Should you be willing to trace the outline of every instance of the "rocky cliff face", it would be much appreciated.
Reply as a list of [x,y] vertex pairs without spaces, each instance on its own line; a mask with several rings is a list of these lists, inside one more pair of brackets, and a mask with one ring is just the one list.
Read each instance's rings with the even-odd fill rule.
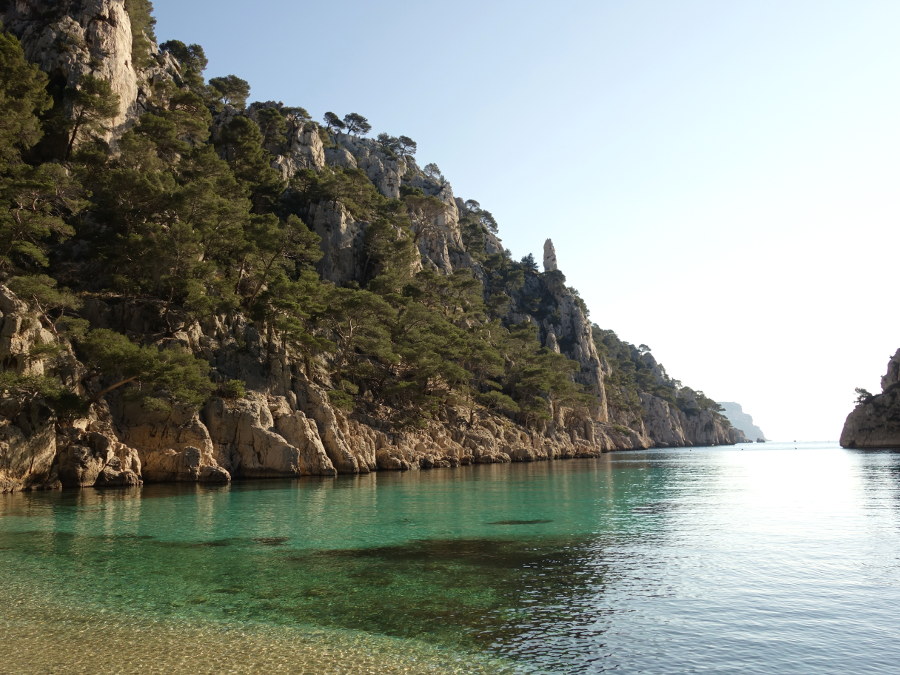
[[[438,201],[412,215],[418,255],[416,269],[429,268],[448,274],[457,269],[472,269],[478,275],[483,273],[465,249],[460,226],[460,208],[450,185],[428,178],[411,158],[391,156],[375,141],[346,134],[335,134],[335,146],[324,150],[324,165],[308,164],[303,168],[349,168],[362,170],[383,196],[397,200],[402,187],[419,190]],[[556,267],[556,257],[552,242],[548,241],[552,263],[547,275],[528,274],[524,287],[512,304],[507,319],[511,322],[529,321],[539,328],[543,344],[578,362],[581,368],[575,378],[598,398],[594,408],[595,421],[606,422],[608,418],[600,359],[591,336],[591,324],[576,297],[565,285],[564,278]],[[324,278],[337,284],[362,281],[365,254],[364,247],[367,222],[358,220],[339,202],[329,201],[312,205],[306,217],[311,227],[322,239],[323,258],[318,269]],[[275,159],[276,165],[284,169],[289,179],[293,174],[286,167],[302,166],[291,156],[318,157],[321,141],[318,135],[305,134],[302,139],[292,139],[290,149]],[[518,300],[525,296],[541,297],[543,308],[537,314],[522,311],[525,303]],[[492,237],[487,246],[491,252],[502,252],[502,244]]]
[[148,67],[134,63],[132,23],[123,0],[16,0],[7,3],[1,15],[4,27],[19,38],[27,57],[49,75],[53,85],[58,88],[69,87],[77,89],[85,76],[90,75],[109,82],[113,92],[119,96],[119,112],[110,122],[114,129],[121,129],[143,111],[154,80],[168,76],[167,72],[178,65],[157,52],[155,45],[151,44],[152,62]]
[[[330,404],[324,390],[307,379],[295,356],[267,344],[250,324],[213,319],[204,324],[193,323],[177,334],[176,339],[198,353],[211,353],[221,371],[244,378],[256,388],[245,397],[233,401],[214,396],[199,412],[181,409],[160,412],[114,396],[109,406],[97,403],[83,419],[61,421],[48,406],[26,402],[5,410],[0,425],[0,491],[40,488],[133,485],[146,481],[224,482],[232,478],[287,477],[457,466],[468,464],[598,456],[601,452],[642,445],[636,434],[563,415],[539,431],[525,429],[504,418],[483,411],[474,418],[460,410],[448,409],[443,417],[416,431],[389,432],[350,418]],[[35,344],[55,343],[57,338],[41,327],[40,319],[5,287],[0,288],[0,359],[21,371],[41,372],[42,361],[26,358]],[[95,307],[110,325],[152,327],[159,313],[130,303],[126,306]]]
[[[334,146],[324,149],[324,167],[361,170],[385,198],[399,199],[402,187],[421,190],[424,194],[435,198],[434,202],[426,203],[411,214],[419,259],[417,269],[428,267],[449,275],[455,268],[471,266],[471,259],[466,255],[459,224],[459,209],[449,184],[441,184],[427,177],[412,159],[390,155],[375,141],[337,132],[334,136]],[[363,241],[368,222],[355,220],[347,210],[334,202],[316,204],[307,215],[313,229],[323,240],[323,258],[321,270],[326,279],[338,284],[359,280],[362,271]],[[311,153],[319,141],[311,138]],[[284,165],[283,159],[275,159],[279,165]]]
[[[52,409],[36,395],[27,392],[0,399],[0,492],[26,488],[71,487],[98,485],[109,486],[134,485],[140,483],[141,467],[138,453],[120,442],[111,425],[107,407],[98,405],[91,417],[60,425]],[[0,286],[0,359],[4,373],[39,378],[46,374],[44,359],[33,356],[41,347],[58,346],[71,356],[68,345],[60,344],[56,335],[45,328],[37,314],[5,287]],[[73,357],[62,359],[61,379],[74,382],[81,379],[83,372],[81,365]]]
[[[727,444],[742,440],[706,410],[690,415],[654,396],[642,398],[646,424],[637,430],[592,419],[579,418],[566,411],[540,429],[526,429],[483,409],[474,418],[464,410],[448,409],[443,417],[416,431],[391,432],[349,417],[331,405],[324,390],[306,377],[299,358],[276,344],[268,344],[251,323],[219,317],[203,323],[193,321],[175,334],[174,339],[198,354],[209,355],[219,371],[234,379],[243,379],[254,389],[236,401],[214,396],[199,412],[177,408],[169,411],[152,410],[119,397],[94,406],[87,417],[61,422],[49,407],[35,402],[18,402],[17,409],[4,409],[0,430],[0,490],[69,487],[135,485],[145,481],[225,482],[233,478],[288,477],[458,466],[469,464],[596,456],[605,451],[630,448]],[[0,360],[20,373],[43,373],[43,360],[28,357],[36,344],[58,343],[58,338],[42,326],[40,318],[4,286],[0,288]],[[133,302],[97,303],[91,310],[99,324],[123,330],[138,328],[149,333],[159,329],[159,309]]]
[[727,424],[721,417],[708,410],[688,405],[685,410],[658,397],[643,393],[640,397],[643,411],[643,435],[647,437],[652,445],[658,447],[712,446],[747,442],[743,432]]
[[[146,481],[220,482],[242,477],[285,477],[455,466],[463,464],[594,456],[615,449],[733,443],[736,435],[708,410],[687,411],[653,395],[641,396],[639,421],[611,414],[605,380],[611,371],[598,352],[584,303],[566,283],[548,239],[543,273],[527,268],[519,286],[509,289],[503,323],[534,325],[543,346],[578,363],[574,378],[590,396],[589,413],[553,405],[551,419],[525,427],[484,407],[459,408],[450,402],[438,416],[414,430],[399,431],[381,423],[377,410],[350,416],[329,401],[327,366],[290,347],[241,312],[171,322],[173,309],[162,302],[91,293],[80,312],[93,326],[137,337],[143,344],[180,345],[209,363],[219,381],[239,380],[247,384],[248,394],[233,398],[213,396],[199,409],[146,407],[115,392],[93,403],[83,417],[59,417],[39,394],[5,390],[0,400],[0,489],[133,485]],[[342,133],[327,134],[309,121],[294,128],[272,152],[272,163],[287,184],[305,170],[321,174],[345,168],[365,177],[383,197],[407,208],[414,251],[413,271],[430,270],[444,276],[465,269],[483,283],[493,274],[485,260],[509,257],[492,228],[481,228],[479,252],[467,248],[462,222],[469,208],[438,173],[423,171],[410,156],[401,156],[373,140]],[[0,4],[4,24],[21,39],[28,56],[51,76],[51,86],[76,88],[87,74],[109,81],[121,101],[109,138],[114,141],[145,110],[153,83],[164,78],[177,85],[179,65],[150,42],[148,59],[134,63],[132,25],[123,0],[14,1]],[[50,374],[86,399],[90,397],[91,374],[43,314],[0,285],[0,358],[4,373],[38,378]],[[303,220],[320,237],[323,256],[318,269],[322,279],[339,286],[366,283],[366,237],[372,224],[338,198],[315,200],[304,207]],[[221,120],[241,113],[227,106]]]
[[873,396],[859,404],[848,416],[840,437],[840,446],[850,448],[900,448],[900,349],[889,361],[886,373],[881,382],[883,390],[881,394]]
[[731,402],[723,402],[719,405],[723,407],[725,415],[736,429],[742,431],[746,438],[752,441],[759,439],[765,440],[765,436],[763,432],[754,422],[752,416],[743,411],[742,407],[739,403]]
[[[607,422],[609,418],[601,361],[592,337],[591,323],[574,293],[565,286],[565,278],[558,269],[544,274],[527,274],[522,291],[514,296],[513,308],[509,317],[511,322],[516,323],[526,320],[533,323],[539,328],[542,343],[547,347],[565,355],[579,364],[580,368],[575,377],[596,400],[593,406],[594,419],[599,422]],[[524,298],[540,298],[535,310],[522,312],[529,305]]]

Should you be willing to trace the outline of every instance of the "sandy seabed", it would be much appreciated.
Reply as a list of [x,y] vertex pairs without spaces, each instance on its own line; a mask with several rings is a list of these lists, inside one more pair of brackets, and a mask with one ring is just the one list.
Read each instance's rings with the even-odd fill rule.
[[222,624],[139,618],[93,610],[83,613],[51,602],[38,602],[31,598],[5,598],[0,623],[0,672],[11,674],[50,673],[54,674],[101,673],[131,674],[164,673],[291,673],[317,675],[332,674],[514,673],[509,664],[435,648],[420,642],[350,631],[276,626],[229,626]]

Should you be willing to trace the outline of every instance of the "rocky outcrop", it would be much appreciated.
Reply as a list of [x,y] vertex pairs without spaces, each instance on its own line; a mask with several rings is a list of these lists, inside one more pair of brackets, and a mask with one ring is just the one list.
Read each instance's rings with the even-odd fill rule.
[[881,382],[882,390],[884,391],[900,383],[900,349],[899,349],[889,361],[886,374],[882,377]]
[[684,406],[686,410],[661,398],[648,394],[641,394],[640,398],[643,411],[644,433],[654,447],[674,447],[707,446],[733,444],[746,441],[744,434],[731,426],[722,418],[710,410],[688,405]]
[[275,168],[279,169],[284,179],[288,180],[299,171],[305,169],[321,170],[326,165],[325,152],[316,124],[306,124],[292,132],[289,138],[288,146],[283,153],[276,153],[274,162]]
[[765,440],[765,436],[763,432],[754,422],[752,416],[744,412],[740,404],[733,402],[723,402],[719,404],[724,410],[724,414],[735,428],[743,432],[747,439],[752,441],[757,440]]
[[[57,450],[55,415],[49,407],[33,397],[23,393],[18,396],[0,399],[0,492],[28,488],[54,487],[60,485],[54,466]],[[38,317],[14,294],[4,286],[0,286],[0,361],[3,373],[12,376],[44,376],[44,361],[31,357],[36,347],[55,343],[55,336],[43,327]]]
[[544,243],[543,252],[543,266],[544,272],[549,272],[556,271],[558,268],[557,258],[554,246],[551,239],[548,238]]
[[[565,277],[557,270],[542,274],[527,273],[522,289],[513,299],[508,319],[511,324],[530,322],[538,326],[543,346],[563,354],[578,363],[580,367],[573,377],[593,396],[592,410],[594,421],[605,423],[609,421],[609,416],[602,364],[593,339],[591,324],[580,300],[565,284]],[[516,309],[531,304],[524,301],[526,297],[539,299],[530,314]]]
[[196,412],[179,407],[161,410],[147,407],[137,402],[121,401],[112,409],[119,436],[126,444],[137,449],[140,456],[144,478],[149,481],[199,481],[220,482],[230,480],[229,472],[219,465],[213,453],[213,442],[207,428],[200,420]]
[[58,445],[56,463],[56,471],[63,487],[118,487],[133,486],[141,484],[142,469],[140,459],[136,451],[115,439],[114,435],[72,427],[59,429],[57,433]]
[[318,270],[322,278],[340,285],[353,281],[360,282],[365,271],[365,233],[368,223],[355,220],[346,208],[338,202],[330,201],[317,204],[308,216],[309,227],[320,237],[323,256],[318,265]]
[[847,417],[840,438],[840,446],[848,448],[900,448],[900,348],[888,362],[887,371],[881,382],[883,388],[882,393],[863,400]]
[[295,477],[305,475],[333,475],[337,473],[324,448],[315,425],[303,412],[291,409],[284,398],[274,397],[270,400],[261,394],[252,391],[246,398],[234,401],[214,399],[204,408],[202,416],[208,429],[216,461],[235,475],[257,478],[282,477]]
[[110,82],[113,92],[119,96],[119,113],[112,121],[115,126],[124,123],[138,96],[138,78],[132,57],[132,37],[131,22],[124,6],[124,0],[86,0],[65,2],[18,0],[12,3],[3,16],[5,26],[21,39],[26,56],[54,79],[76,89],[85,75],[92,75]]
[[[347,134],[336,133],[333,145],[324,149],[324,165],[339,169],[357,169],[363,172],[382,195],[390,199],[400,199],[402,187],[421,191],[425,198],[406,202],[419,255],[415,271],[427,267],[448,274],[460,267],[470,267],[472,262],[465,250],[459,224],[459,207],[449,184],[437,182],[424,174],[411,158],[401,157],[387,151],[376,141]],[[322,239],[323,258],[319,266],[324,278],[339,284],[359,280],[364,271],[362,248],[368,222],[356,220],[346,208],[334,202],[325,202],[313,205],[307,217],[310,226]],[[286,177],[291,177],[293,165],[280,155],[275,162]]]
[[36,402],[23,404],[14,400],[5,400],[0,407],[0,492],[5,492],[26,489],[44,489],[62,486],[55,471],[57,444],[55,417],[47,407]]
[[18,375],[39,376],[44,375],[44,360],[32,356],[37,347],[56,343],[56,336],[43,326],[38,315],[30,310],[27,305],[6,287],[0,284],[0,359],[2,359],[3,371]]
[[159,54],[155,44],[148,41],[149,65],[136,64],[133,52],[132,24],[123,0],[15,0],[4,4],[0,17],[5,27],[20,39],[27,58],[48,74],[56,86],[77,89],[85,76],[89,75],[108,82],[119,99],[118,113],[110,120],[111,128],[121,130],[143,111],[154,82],[162,78],[170,78],[169,71],[177,68],[177,63]]
[[409,166],[405,158],[386,153],[376,142],[348,134],[336,133],[337,147],[325,153],[330,165],[358,168],[364,172],[381,194],[391,199],[398,199],[400,195],[400,188]]

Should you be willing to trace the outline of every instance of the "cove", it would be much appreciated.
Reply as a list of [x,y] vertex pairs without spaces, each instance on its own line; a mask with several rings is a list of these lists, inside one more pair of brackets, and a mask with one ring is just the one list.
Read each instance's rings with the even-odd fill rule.
[[4,605],[0,659],[10,672],[137,672],[151,664],[174,671],[222,669],[294,672],[595,672],[616,668],[625,672],[882,672],[900,660],[900,635],[892,615],[900,600],[900,453],[843,451],[833,444],[768,445],[613,453],[602,458],[292,481],[251,481],[224,486],[154,485],[134,489],[0,495],[0,600]]

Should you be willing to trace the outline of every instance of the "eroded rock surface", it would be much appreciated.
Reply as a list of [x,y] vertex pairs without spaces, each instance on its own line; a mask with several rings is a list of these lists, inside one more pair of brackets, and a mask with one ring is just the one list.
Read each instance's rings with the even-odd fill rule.
[[840,438],[840,446],[851,448],[900,448],[900,348],[889,361],[886,374],[882,379],[882,392],[859,404],[847,417]]
[[113,137],[118,134],[143,112],[154,83],[171,77],[179,71],[177,61],[160,52],[151,40],[146,41],[147,54],[133,54],[132,23],[123,0],[16,0],[0,5],[0,15],[6,28],[19,38],[27,57],[49,75],[54,84],[78,89],[86,76],[92,76],[108,82],[119,100],[118,112],[109,122]]
[[[54,487],[135,485],[142,481],[221,482],[240,477],[287,477],[458,466],[464,464],[588,457],[614,449],[735,442],[712,412],[687,414],[655,396],[641,401],[643,421],[611,417],[604,380],[608,373],[594,343],[586,308],[558,268],[551,241],[544,248],[544,274],[529,268],[520,289],[511,290],[505,324],[529,323],[536,328],[544,346],[573,360],[580,366],[575,376],[594,400],[587,414],[554,406],[551,419],[527,429],[480,407],[473,412],[450,407],[415,431],[389,431],[378,419],[349,416],[329,402],[327,367],[310,356],[289,350],[266,325],[238,312],[170,325],[166,304],[123,297],[87,297],[80,313],[93,325],[140,337],[146,343],[181,345],[209,363],[218,381],[241,380],[249,393],[240,399],[211,398],[201,410],[149,408],[115,393],[93,403],[84,418],[59,420],[51,408],[33,396],[7,394],[0,401],[0,490]],[[401,156],[374,140],[341,133],[328,136],[313,122],[297,122],[284,138],[271,141],[272,164],[287,183],[301,171],[351,171],[365,176],[397,208],[405,208],[415,249],[410,272],[428,270],[448,275],[463,269],[482,281],[488,276],[486,257],[507,255],[494,227],[483,228],[483,251],[467,252],[459,219],[466,207],[439,172],[421,170],[411,156]],[[4,25],[21,39],[27,56],[49,74],[54,87],[76,89],[87,75],[108,81],[121,102],[107,138],[111,143],[141,115],[155,83],[163,78],[177,87],[181,66],[151,43],[138,64],[133,50],[132,25],[123,0],[16,0],[0,4]],[[5,372],[39,377],[48,373],[50,360],[35,355],[47,344],[59,348],[53,375],[79,394],[86,394],[87,369],[78,362],[71,345],[56,335],[51,325],[8,290],[0,286],[0,358]],[[322,241],[321,277],[336,284],[363,284],[372,273],[366,251],[366,233],[371,224],[340,201],[323,199],[298,213]],[[217,129],[242,112],[227,105],[216,116]]]

